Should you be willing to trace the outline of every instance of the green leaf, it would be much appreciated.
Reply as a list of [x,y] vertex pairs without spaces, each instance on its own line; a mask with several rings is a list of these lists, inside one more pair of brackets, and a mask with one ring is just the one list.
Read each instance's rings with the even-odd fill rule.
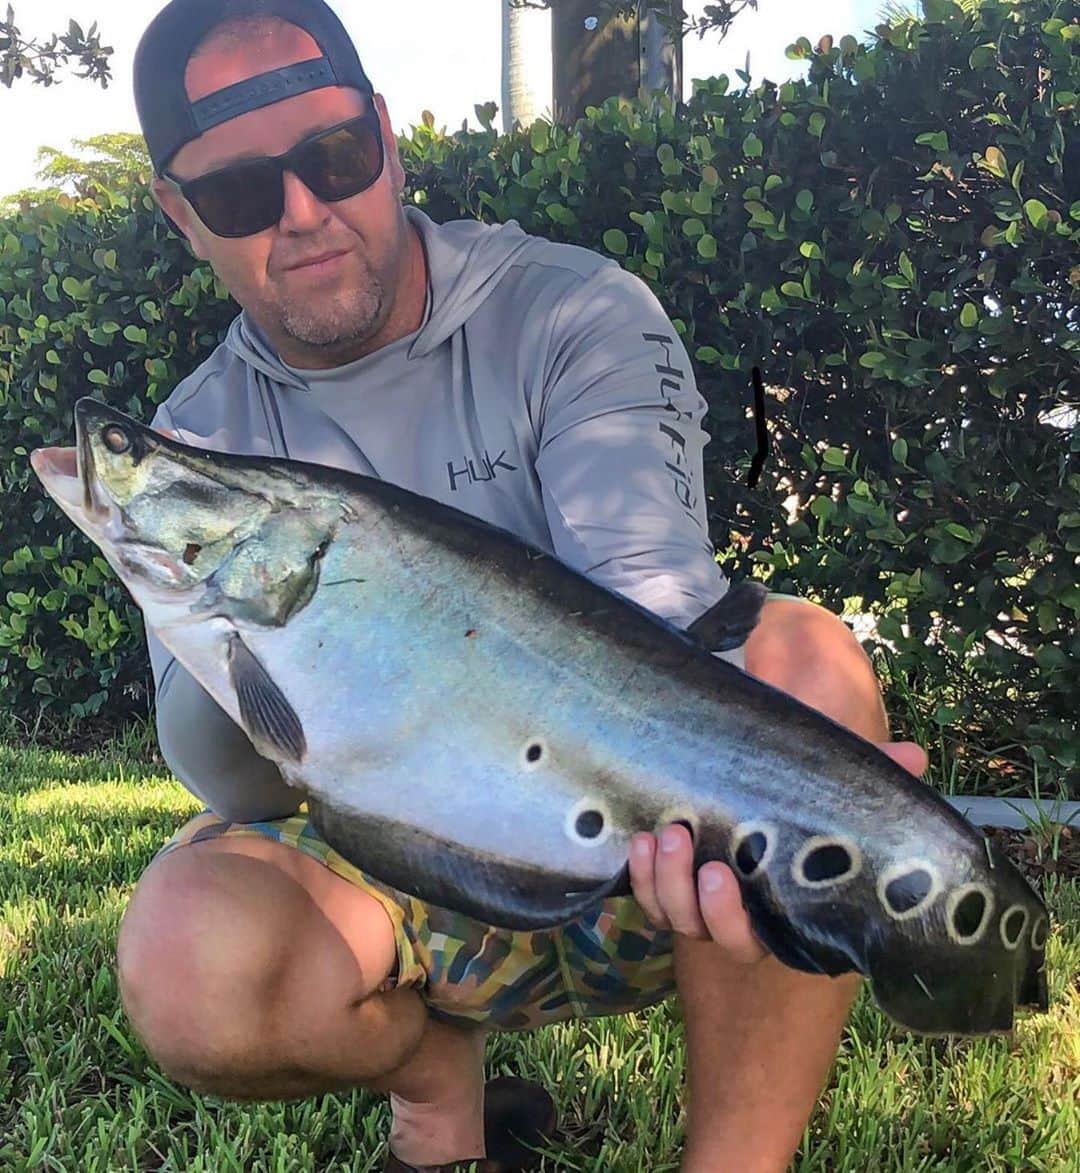
[[628,249],[628,238],[623,230],[616,228],[609,228],[604,233],[602,238],[605,248],[610,252],[619,256],[624,256]]
[[88,300],[91,294],[92,284],[91,280],[79,281],[72,276],[68,276],[61,282],[61,287],[65,293],[74,300]]
[[911,282],[915,282],[915,270],[910,258],[906,251],[902,251],[899,257],[899,267],[902,274]]
[[977,307],[973,303],[967,302],[963,307],[960,314],[960,324],[966,329],[971,329],[977,325],[979,314]]
[[742,149],[744,156],[748,158],[755,158],[762,157],[763,153],[763,144],[761,139],[751,131],[743,140]]
[[796,206],[805,213],[809,213],[813,206],[814,200],[814,195],[809,189],[801,189],[797,194],[795,198]]
[[899,437],[893,442],[892,449],[892,453],[894,460],[901,464],[906,464],[908,455],[908,445],[906,439]]
[[722,356],[720,351],[713,347],[708,345],[697,348],[695,355],[695,360],[704,363],[713,364],[719,361]]
[[93,369],[87,373],[86,377],[89,382],[95,385],[102,386],[108,386],[110,382],[108,375],[103,371],[99,369]]
[[944,530],[948,533],[963,541],[970,543],[977,541],[968,528],[959,523],[949,522],[944,525]]
[[1024,202],[1023,208],[1026,215],[1031,224],[1036,228],[1040,228],[1046,220],[1048,212],[1047,206],[1040,200],[1036,198],[1030,198]]
[[810,505],[810,511],[812,515],[820,520],[826,520],[835,515],[836,511],[836,506],[834,501],[830,497],[819,495],[814,498]]
[[846,454],[843,449],[833,446],[828,446],[822,456],[822,462],[826,467],[835,468],[841,468],[845,466],[846,458]]
[[788,297],[799,298],[805,298],[805,291],[801,283],[791,281],[787,281],[782,284],[780,288],[781,293]]
[[949,140],[946,132],[942,131],[921,134],[915,138],[915,142],[920,145],[927,145],[936,151],[941,152],[949,151]]
[[805,258],[819,260],[823,259],[824,255],[819,244],[813,241],[803,241],[800,246],[800,254]]
[[999,178],[1004,178],[1008,173],[1008,166],[1006,157],[1003,151],[994,144],[987,148],[982,160],[983,167]]
[[815,112],[808,118],[808,130],[811,135],[816,138],[820,138],[825,127],[826,121],[825,115],[819,112]]
[[705,225],[700,219],[694,218],[689,218],[683,222],[682,231],[689,239],[694,239],[702,235],[705,231]]
[[571,226],[578,223],[578,218],[573,210],[560,203],[554,202],[546,205],[546,211],[551,220],[565,226]]
[[132,343],[139,344],[146,344],[148,340],[147,330],[133,325],[129,325],[124,328],[123,335],[126,340]]
[[887,355],[879,351],[868,351],[861,355],[859,359],[859,363],[862,367],[870,369],[875,369],[887,362]]
[[697,243],[697,251],[700,257],[707,260],[715,259],[717,252],[717,241],[713,235],[706,233],[700,237]]

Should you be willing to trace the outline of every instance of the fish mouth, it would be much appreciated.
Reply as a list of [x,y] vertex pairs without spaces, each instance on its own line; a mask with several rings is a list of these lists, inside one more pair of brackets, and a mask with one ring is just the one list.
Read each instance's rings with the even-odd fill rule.
[[94,487],[93,463],[88,446],[80,435],[76,448],[52,447],[36,449],[30,455],[31,466],[40,481],[60,507],[77,522],[87,521],[102,523],[109,512]]
[[96,473],[93,451],[90,442],[90,428],[99,418],[108,416],[108,409],[92,400],[81,399],[75,408],[76,435],[74,448],[50,447],[33,450],[30,457],[33,470],[49,493],[65,512],[81,527],[87,523],[96,529],[106,525],[111,515],[111,502],[103,491]]

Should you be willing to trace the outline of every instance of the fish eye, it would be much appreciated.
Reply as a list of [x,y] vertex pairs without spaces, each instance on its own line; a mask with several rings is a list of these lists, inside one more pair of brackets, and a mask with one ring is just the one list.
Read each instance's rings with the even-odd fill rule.
[[107,449],[115,454],[120,455],[129,451],[132,446],[132,441],[126,430],[116,424],[110,424],[103,429],[101,439]]

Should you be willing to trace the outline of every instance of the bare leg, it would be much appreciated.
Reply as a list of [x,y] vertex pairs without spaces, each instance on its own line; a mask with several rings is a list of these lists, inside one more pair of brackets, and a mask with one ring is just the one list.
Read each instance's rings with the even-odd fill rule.
[[[859,979],[851,974],[837,980],[799,973],[768,957],[751,967],[733,962],[720,945],[677,934],[675,947],[676,979],[686,1027],[688,1054],[689,1123],[683,1173],[774,1173],[787,1167],[830,1069]],[[746,647],[746,669],[870,739],[883,742],[889,736],[880,690],[868,659],[841,620],[798,601],[769,601]],[[740,900],[733,882],[727,894],[736,913]]]
[[391,1095],[395,1118],[393,1150],[408,1163],[436,1163],[483,1153],[483,1034],[462,1032],[430,1020],[419,996],[411,990],[380,990],[392,970],[395,954],[393,926],[377,901],[290,846],[261,839],[223,839],[185,847],[156,861],[141,878],[123,919],[117,948],[120,988],[126,1011],[150,1053],[171,1078],[202,1092],[243,1100],[297,1098],[361,1085]]

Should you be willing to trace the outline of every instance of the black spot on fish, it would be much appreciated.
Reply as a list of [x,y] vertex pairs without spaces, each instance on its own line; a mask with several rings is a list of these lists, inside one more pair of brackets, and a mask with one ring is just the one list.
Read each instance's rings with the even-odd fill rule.
[[604,827],[604,816],[599,810],[585,810],[578,815],[575,824],[575,830],[580,837],[587,839],[593,839],[600,835]]
[[922,868],[917,868],[892,880],[885,888],[885,899],[892,911],[898,914],[908,912],[924,901],[932,888],[933,879],[929,872]]
[[183,553],[182,558],[183,562],[188,565],[192,565],[201,551],[202,547],[198,544],[193,542],[187,544]]
[[1032,929],[1031,940],[1031,946],[1037,952],[1042,950],[1045,946],[1048,934],[1048,924],[1045,917],[1040,916]]
[[852,870],[853,862],[850,852],[840,844],[825,844],[810,851],[802,862],[803,876],[808,883],[817,883],[837,880]]
[[1001,931],[1004,942],[1010,948],[1015,947],[1025,927],[1027,915],[1024,909],[1015,906],[1005,916],[1002,922]]
[[737,869],[744,877],[749,878],[757,869],[767,850],[768,842],[766,835],[761,831],[754,831],[741,840],[735,852],[735,861]]
[[534,763],[540,760],[543,751],[542,746],[538,743],[533,743],[528,746],[526,752],[526,758],[530,763]]
[[973,890],[965,895],[958,903],[953,913],[953,924],[957,934],[962,938],[970,937],[977,933],[982,923],[986,911],[987,903],[985,895],[981,891]]

